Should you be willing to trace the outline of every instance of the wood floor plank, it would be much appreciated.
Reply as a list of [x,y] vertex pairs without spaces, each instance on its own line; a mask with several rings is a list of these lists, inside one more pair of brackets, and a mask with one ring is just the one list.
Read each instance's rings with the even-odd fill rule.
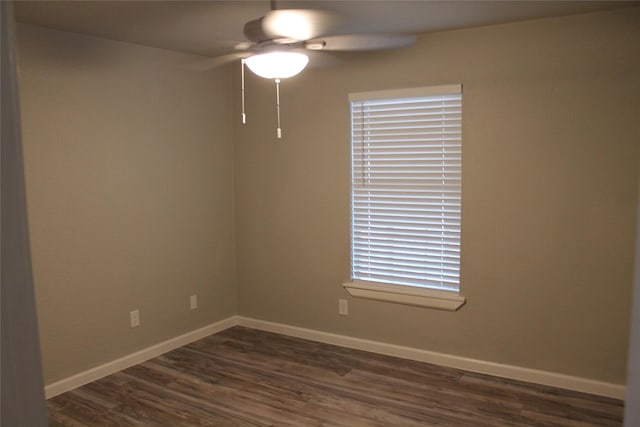
[[240,327],[234,327],[48,400],[50,426],[205,426],[238,427],[273,426],[316,426],[359,427],[400,426],[407,427],[430,426],[516,427],[533,426],[622,426],[622,401],[565,390],[484,375],[376,354]]

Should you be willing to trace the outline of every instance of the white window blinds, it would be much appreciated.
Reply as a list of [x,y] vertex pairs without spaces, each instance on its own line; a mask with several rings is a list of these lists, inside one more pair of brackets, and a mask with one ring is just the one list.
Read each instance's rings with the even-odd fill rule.
[[459,290],[460,235],[461,209],[461,113],[462,91],[461,84],[435,87],[351,94],[352,148],[352,279],[390,284],[405,285],[455,291]]

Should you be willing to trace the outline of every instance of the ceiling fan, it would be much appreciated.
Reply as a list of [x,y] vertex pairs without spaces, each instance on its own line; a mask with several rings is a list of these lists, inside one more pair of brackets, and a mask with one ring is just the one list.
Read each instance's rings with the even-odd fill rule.
[[244,64],[256,75],[276,81],[276,103],[278,123],[277,138],[281,138],[279,95],[279,80],[297,75],[306,67],[309,61],[309,54],[322,51],[365,51],[406,47],[415,43],[417,36],[410,34],[348,34],[348,23],[345,17],[327,11],[308,9],[278,9],[275,0],[271,0],[271,10],[262,17],[246,22],[243,33],[248,40],[235,45],[236,52],[211,59],[210,65],[215,66],[240,58],[242,66],[242,121],[246,124],[246,115],[244,111]]

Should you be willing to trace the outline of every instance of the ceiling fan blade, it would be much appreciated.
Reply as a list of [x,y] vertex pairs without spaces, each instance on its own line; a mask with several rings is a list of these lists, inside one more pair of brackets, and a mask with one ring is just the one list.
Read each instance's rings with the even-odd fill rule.
[[238,42],[234,44],[233,48],[240,51],[247,50],[252,48],[255,47],[255,43],[248,41],[241,41],[243,42]]
[[302,53],[310,59],[306,68],[312,68],[319,69],[323,68],[332,67],[343,63],[343,60],[335,54],[331,52],[326,52],[315,50],[315,51],[302,48],[291,49],[292,52],[297,52]]
[[265,15],[262,21],[262,29],[265,35],[270,39],[276,39],[281,38],[296,41],[301,41],[319,37],[336,31],[343,22],[343,17],[329,12],[318,10],[294,9],[284,9],[280,10],[272,10]]
[[207,71],[237,60],[241,59],[246,58],[253,54],[250,52],[236,52],[224,55],[205,59],[204,60],[188,64],[186,67],[192,70],[197,71]]
[[416,35],[400,34],[351,34],[349,35],[341,35],[324,37],[306,41],[305,46],[307,49],[316,50],[352,51],[359,51],[389,49],[407,47],[415,44],[417,39]]

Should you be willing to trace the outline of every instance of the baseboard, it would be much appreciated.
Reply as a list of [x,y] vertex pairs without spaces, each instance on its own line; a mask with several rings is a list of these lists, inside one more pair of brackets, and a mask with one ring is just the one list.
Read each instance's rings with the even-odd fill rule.
[[352,337],[239,316],[232,316],[227,318],[99,366],[45,386],[45,395],[47,399],[94,381],[195,341],[237,325],[330,344],[423,362],[491,375],[566,389],[624,400],[626,386],[550,372],[490,362],[413,348]]
[[45,396],[47,399],[94,381],[145,361],[182,346],[237,325],[238,321],[237,316],[233,316],[165,341],[107,363],[45,386]]
[[626,386],[550,372],[490,362],[390,344],[324,332],[244,317],[237,317],[237,324],[242,326],[345,347],[377,353],[480,373],[571,390],[618,399],[624,399]]

